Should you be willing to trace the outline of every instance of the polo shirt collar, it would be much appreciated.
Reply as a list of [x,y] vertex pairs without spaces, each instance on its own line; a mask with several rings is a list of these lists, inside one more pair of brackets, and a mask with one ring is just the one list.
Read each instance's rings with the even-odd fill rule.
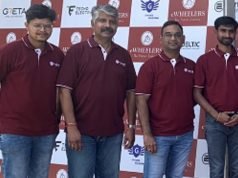
[[[215,49],[214,48],[214,52],[220,57],[223,57],[225,53],[218,48],[218,44]],[[232,53],[229,55],[234,56],[236,56],[234,57],[238,56],[238,53],[234,47],[232,49]]]
[[[30,42],[28,38],[28,35],[24,35],[26,36],[22,37],[22,40],[25,46],[29,48],[34,50],[35,48]],[[53,51],[54,48],[53,47],[50,43],[46,42],[44,50],[44,52],[51,51]]]
[[[171,58],[167,57],[164,52],[165,51],[161,51],[159,54],[160,57],[163,61],[168,62],[173,58]],[[177,64],[178,62],[182,62],[186,63],[186,58],[185,58],[181,55],[180,54],[178,58],[176,58]]]
[[[94,36],[91,36],[91,37],[87,39],[88,45],[92,48],[96,47],[100,47],[101,48],[99,44],[94,40]],[[117,47],[119,46],[112,41],[111,44],[112,42],[111,47],[111,49],[115,48],[119,48]]]

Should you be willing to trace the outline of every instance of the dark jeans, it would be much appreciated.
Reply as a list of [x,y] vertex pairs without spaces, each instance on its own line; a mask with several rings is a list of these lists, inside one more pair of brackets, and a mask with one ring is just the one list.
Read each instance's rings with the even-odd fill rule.
[[[122,142],[123,134],[118,134],[110,137],[94,137],[82,135],[82,141],[83,147],[81,151],[77,151],[73,150],[66,144],[66,150],[67,154],[68,162],[68,166],[69,178],[93,178],[95,173],[95,178],[119,178],[119,170]],[[66,143],[68,143],[67,138],[66,136]]]
[[191,149],[193,138],[193,130],[182,135],[170,136],[157,136],[155,137],[157,148],[158,149],[156,153],[151,153],[147,151],[145,153],[144,174],[144,178],[162,178],[165,173],[166,177],[167,178],[182,178],[183,174],[188,158]]
[[56,134],[44,136],[26,136],[7,134],[0,134],[0,148],[2,152],[3,158],[3,176],[6,178],[48,178],[48,174],[51,158],[52,153],[55,143]]
[[205,134],[208,146],[208,150],[210,169],[210,178],[224,178],[224,167],[225,163],[226,145],[228,149],[228,155],[229,163],[228,161],[229,169],[229,178],[238,178],[238,125],[231,127],[224,126],[224,125],[218,122],[208,114],[206,116]]

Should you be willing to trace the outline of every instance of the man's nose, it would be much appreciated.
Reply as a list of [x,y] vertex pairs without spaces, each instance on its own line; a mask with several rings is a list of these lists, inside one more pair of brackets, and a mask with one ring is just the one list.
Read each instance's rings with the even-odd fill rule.
[[227,30],[224,34],[225,37],[231,37],[232,33],[228,31]]
[[106,27],[110,27],[110,21],[106,21],[105,24]]

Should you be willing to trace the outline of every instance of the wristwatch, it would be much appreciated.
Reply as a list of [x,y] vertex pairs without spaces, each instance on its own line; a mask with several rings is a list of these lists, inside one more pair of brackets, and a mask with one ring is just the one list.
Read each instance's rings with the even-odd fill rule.
[[132,124],[130,124],[129,123],[128,128],[136,129],[136,126]]

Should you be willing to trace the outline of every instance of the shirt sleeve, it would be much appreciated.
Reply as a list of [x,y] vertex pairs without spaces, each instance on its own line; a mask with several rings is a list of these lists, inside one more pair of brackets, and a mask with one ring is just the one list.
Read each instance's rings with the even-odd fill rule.
[[130,90],[135,89],[136,83],[136,76],[137,78],[134,66],[131,58],[129,54],[127,55],[129,55],[128,62],[128,68],[127,73],[128,71],[127,78],[127,90]]
[[154,77],[152,67],[150,62],[148,61],[144,63],[141,67],[139,71],[138,78],[137,76],[136,89],[136,94],[150,94],[152,93],[153,83]]
[[11,51],[6,47],[8,46],[4,46],[0,48],[0,83],[4,80],[5,80],[8,74],[11,69],[11,64],[12,58],[13,58],[15,57],[10,55],[15,55],[15,53]]
[[194,87],[199,88],[204,88],[206,80],[205,73],[205,62],[204,58],[200,57],[197,61],[195,68],[194,86]]
[[69,49],[66,54],[65,58],[63,61],[58,78],[56,86],[61,87],[67,88],[72,90],[74,88],[77,78],[77,58],[80,56],[76,54],[79,53],[79,49],[78,49],[74,47],[74,48]]

